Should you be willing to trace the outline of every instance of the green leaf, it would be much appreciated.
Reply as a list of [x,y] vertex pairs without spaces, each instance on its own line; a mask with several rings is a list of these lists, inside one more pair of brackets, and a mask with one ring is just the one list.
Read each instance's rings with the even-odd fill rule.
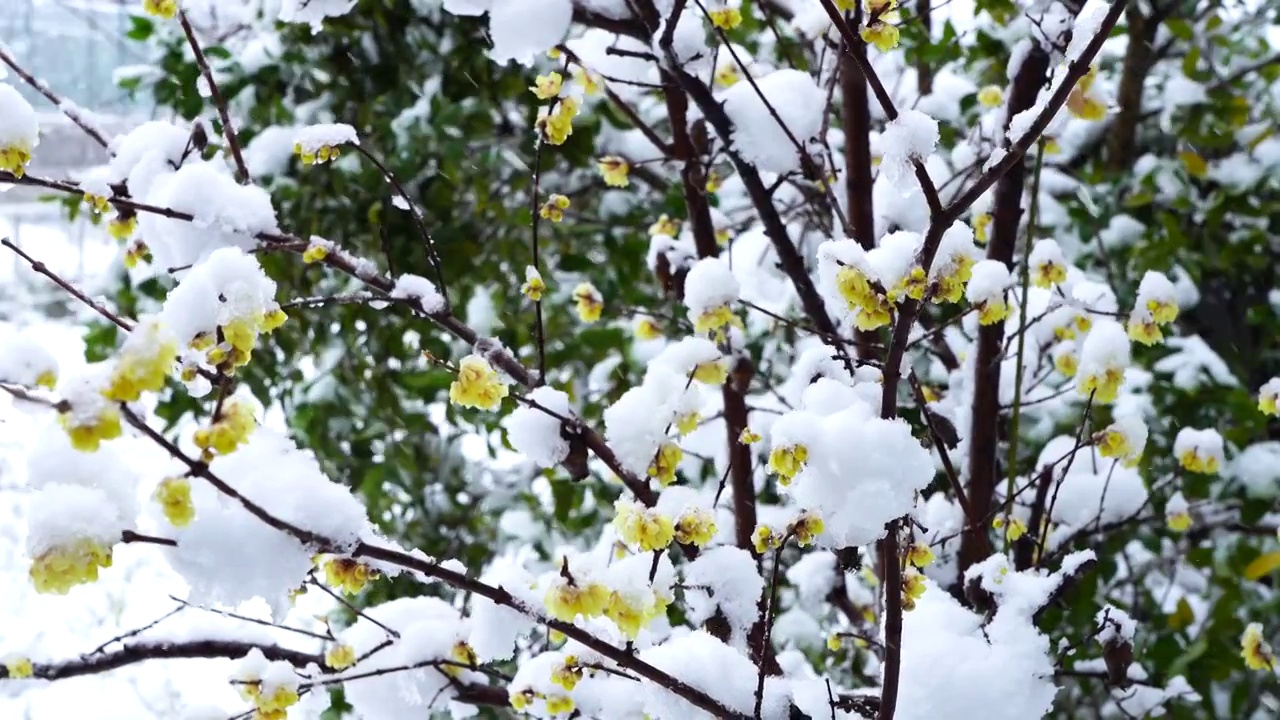
[[1191,625],[1195,620],[1194,612],[1185,597],[1179,599],[1175,611],[1168,616],[1168,623],[1171,628],[1178,631],[1182,631]]
[[154,32],[155,26],[152,20],[146,17],[134,15],[130,17],[131,29],[126,33],[126,37],[139,42],[143,42],[149,39]]
[[1276,551],[1260,555],[1248,564],[1243,571],[1243,575],[1249,580],[1257,580],[1280,569],[1280,551]]

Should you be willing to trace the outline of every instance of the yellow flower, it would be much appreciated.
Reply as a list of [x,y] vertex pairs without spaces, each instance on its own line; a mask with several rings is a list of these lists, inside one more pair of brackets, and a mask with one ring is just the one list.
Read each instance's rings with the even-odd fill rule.
[[1262,636],[1262,625],[1258,623],[1250,623],[1246,628],[1241,639],[1242,650],[1241,655],[1249,669],[1259,671],[1274,672],[1276,668],[1276,659],[1271,647]]
[[107,197],[97,195],[90,193],[83,194],[83,202],[90,207],[91,212],[98,215],[105,213],[109,206],[109,201]]
[[539,100],[546,100],[557,97],[560,93],[562,88],[563,79],[559,72],[552,72],[546,75],[538,75],[535,80],[535,84],[529,88]]
[[714,80],[717,86],[721,88],[728,88],[734,86],[740,81],[741,75],[736,62],[724,61],[719,65],[714,74]]
[[642,317],[637,319],[634,327],[634,331],[637,337],[642,340],[649,341],[655,340],[663,336],[661,329],[655,320],[649,317]]
[[1147,303],[1147,309],[1156,323],[1162,325],[1166,325],[1175,321],[1179,312],[1178,306],[1174,302],[1155,300],[1149,300]]
[[675,237],[679,232],[679,222],[670,218],[667,214],[662,214],[658,220],[650,226],[648,231],[651,236],[658,235],[665,235]]
[[1066,102],[1066,106],[1071,114],[1079,118],[1090,121],[1100,121],[1106,117],[1106,106],[1096,96],[1088,94],[1096,78],[1097,72],[1096,66],[1091,66],[1087,73],[1080,79],[1070,93]]
[[742,328],[742,320],[736,316],[728,305],[720,305],[703,312],[695,321],[695,332],[700,335],[711,333],[721,334],[726,329],[731,326]]
[[768,461],[769,470],[779,476],[779,484],[788,485],[795,476],[800,472],[807,460],[808,456],[807,446],[799,444],[774,448],[770,453]]
[[718,386],[724,384],[728,376],[728,366],[724,358],[697,364],[692,373],[693,379],[706,385],[713,386]]
[[1054,368],[1065,377],[1074,377],[1078,367],[1078,358],[1073,348],[1068,347],[1061,351],[1055,351],[1053,358]]
[[1049,261],[1037,265],[1034,269],[1033,280],[1033,284],[1037,287],[1048,289],[1053,286],[1065,282],[1067,278],[1067,271],[1065,266],[1060,263]]
[[546,288],[545,282],[538,271],[532,266],[526,266],[526,279],[521,288],[521,292],[532,302],[540,302],[543,298]]
[[30,659],[25,657],[15,657],[4,660],[4,665],[9,679],[24,679],[31,678],[34,673],[33,665]]
[[685,511],[677,520],[674,529],[674,537],[677,542],[686,545],[691,544],[702,548],[711,541],[717,532],[717,528],[712,513],[702,508],[695,507]]
[[607,185],[611,187],[624,188],[629,185],[629,164],[625,159],[615,156],[605,156],[598,161],[598,167]]
[[601,76],[582,67],[579,67],[574,69],[574,78],[583,88],[584,93],[588,96],[593,96],[600,93],[603,88],[603,82]]
[[551,674],[551,681],[570,693],[582,678],[584,669],[578,664],[577,656],[569,655],[559,664],[554,667]]
[[1163,339],[1163,334],[1153,318],[1148,315],[1144,317],[1135,314],[1130,316],[1127,325],[1127,333],[1129,338],[1144,345],[1150,346],[1154,345]]
[[1205,474],[1214,474],[1218,472],[1219,468],[1219,460],[1214,454],[1199,454],[1195,448],[1190,448],[1179,454],[1178,459],[1182,467],[1190,471]]
[[571,203],[569,198],[560,194],[553,194],[549,198],[541,207],[539,213],[542,218],[557,223],[561,222],[564,217],[564,211],[569,207]]
[[1010,310],[1008,303],[1003,300],[990,300],[980,304],[978,316],[980,325],[987,326],[1003,321],[1008,317]]
[[793,523],[790,529],[795,536],[800,547],[805,547],[812,543],[816,537],[824,531],[824,523],[820,516],[812,511],[804,511]]
[[323,261],[330,253],[331,248],[328,243],[316,242],[313,240],[304,252],[302,256],[304,263],[311,264]]
[[342,150],[338,146],[323,144],[312,146],[297,142],[294,147],[294,152],[304,165],[323,164],[339,158]]
[[151,259],[149,248],[145,243],[140,240],[134,240],[126,250],[123,262],[126,268],[131,269],[135,268],[141,262],[149,262]]
[[53,370],[44,370],[38,374],[35,380],[35,386],[52,390],[56,387],[57,379],[57,373]]
[[1043,151],[1045,155],[1055,155],[1061,153],[1061,146],[1058,140],[1054,138],[1045,136],[1045,138]]
[[525,711],[533,702],[536,697],[534,691],[530,688],[526,688],[518,691],[513,688],[509,690],[508,700],[514,710],[521,712]]
[[1124,460],[1133,456],[1135,451],[1127,434],[1118,426],[1113,424],[1100,433],[1096,443],[1100,456]]
[[758,554],[764,554],[767,550],[780,547],[783,536],[775,531],[767,525],[758,525],[753,534],[752,538],[754,548]]
[[1120,387],[1124,378],[1124,368],[1109,367],[1100,372],[1090,373],[1080,378],[1078,387],[1080,394],[1087,396],[1092,393],[1096,402],[1106,404],[1114,402],[1118,396]]
[[980,244],[985,244],[988,240],[990,226],[993,220],[992,216],[988,213],[980,213],[974,217],[973,227],[975,235],[975,241]]
[[979,103],[983,106],[989,108],[994,108],[1000,106],[1003,102],[1003,91],[1001,87],[994,85],[989,85],[982,88],[978,93],[977,98]]
[[573,97],[566,97],[558,100],[553,110],[547,115],[539,119],[539,125],[547,142],[552,145],[562,145],[573,132],[572,122],[578,111],[579,107],[578,103]]
[[1276,401],[1280,398],[1280,378],[1273,378],[1260,388],[1258,398],[1258,407],[1261,412],[1267,415],[1276,416],[1280,416],[1280,410]]
[[1193,523],[1190,513],[1185,511],[1170,513],[1166,515],[1166,525],[1172,531],[1181,533],[1187,531]]
[[742,16],[739,8],[727,8],[714,9],[708,10],[708,15],[713,25],[724,30],[731,30],[739,26],[742,21]]
[[683,452],[679,446],[669,441],[661,445],[648,469],[648,475],[658,480],[659,484],[665,487],[675,482],[675,475],[677,467],[683,456]]
[[16,143],[6,146],[0,147],[0,171],[6,171],[19,178],[25,176],[25,166],[31,162],[31,147],[25,143]]
[[1004,528],[1006,537],[1010,541],[1016,541],[1026,533],[1027,529],[1026,523],[1016,517],[1011,517],[1006,527],[1005,519],[1001,516],[996,516],[992,522],[992,527],[998,530]]
[[675,420],[675,425],[679,434],[683,436],[691,433],[697,428],[701,420],[701,415],[695,411],[694,412],[684,413],[677,416]]
[[907,553],[907,561],[912,565],[918,568],[923,568],[929,565],[935,560],[935,556],[928,544],[917,542],[910,547]]
[[498,408],[502,399],[508,395],[508,387],[503,382],[487,360],[477,355],[469,355],[460,362],[457,378],[450,386],[450,401],[456,405],[486,410],[494,410]]
[[143,9],[147,14],[165,19],[170,19],[174,18],[177,12],[177,0],[144,0],[143,5]]
[[861,37],[864,41],[873,45],[882,52],[887,52],[897,47],[900,37],[900,30],[895,26],[879,20],[873,20],[860,30]]
[[325,562],[324,567],[326,584],[340,590],[349,595],[358,594],[373,579],[377,577],[377,571],[371,567],[350,558],[342,557],[331,557]]
[[761,441],[762,436],[746,426],[742,431],[739,436],[738,440],[740,443],[750,445]]
[[575,702],[571,697],[564,695],[552,695],[546,697],[546,709],[548,713],[555,715],[568,714],[573,712],[575,708]]
[[166,519],[175,527],[181,528],[187,526],[194,519],[196,512],[192,499],[190,481],[183,477],[172,477],[164,480],[158,485],[153,494],[153,499],[160,504]]
[[902,579],[902,595],[903,609],[909,611],[914,609],[916,602],[926,591],[925,576],[913,567],[909,567],[904,571]]
[[59,422],[67,432],[73,448],[81,452],[97,452],[101,442],[117,438],[122,434],[121,415],[115,406],[107,405],[91,422],[86,423],[69,413],[62,413],[59,417]]
[[576,305],[576,310],[580,320],[585,323],[594,323],[600,319],[603,309],[603,298],[599,291],[590,282],[582,282],[575,288],[573,295]]
[[257,426],[252,407],[247,402],[233,398],[225,403],[221,414],[210,427],[197,430],[192,441],[208,455],[215,453],[222,455],[229,455],[246,442]]
[[573,622],[577,615],[581,614],[585,618],[595,617],[603,614],[610,601],[611,590],[597,583],[591,583],[585,586],[570,584],[562,579],[549,589],[543,599],[550,616],[565,622]]
[[29,574],[37,593],[65,595],[73,586],[95,582],[98,578],[99,569],[112,566],[112,548],[92,539],[85,538],[66,545],[60,545],[46,551],[33,559]]
[[713,169],[708,172],[706,179],[705,189],[707,193],[715,193],[722,187],[723,179],[716,170]]
[[136,215],[131,214],[127,215],[118,212],[115,217],[108,222],[107,229],[110,236],[118,241],[122,242],[132,236],[136,230],[138,221]]
[[826,642],[827,648],[832,652],[836,652],[840,650],[843,644],[840,635],[836,633],[828,635]]
[[328,650],[325,655],[325,663],[328,668],[335,670],[342,670],[352,666],[356,663],[357,657],[355,650],[352,646],[345,644],[337,644]]
[[157,392],[163,388],[177,354],[177,344],[162,334],[158,325],[150,323],[143,327],[136,329],[131,337],[132,342],[126,342],[114,364],[108,386],[103,392],[104,397],[117,402],[133,402],[138,400],[143,392]]
[[650,552],[667,547],[675,536],[675,528],[670,518],[651,508],[647,508],[633,501],[621,499],[615,503],[615,517],[612,523],[620,539],[624,542],[638,547],[643,552]]

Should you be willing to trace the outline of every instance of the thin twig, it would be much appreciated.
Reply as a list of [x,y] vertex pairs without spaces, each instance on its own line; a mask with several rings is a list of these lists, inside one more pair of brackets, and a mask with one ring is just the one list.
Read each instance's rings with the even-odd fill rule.
[[204,52],[184,11],[180,9],[177,17],[194,55],[198,67],[208,86],[211,98],[219,115],[223,128],[223,132],[237,169],[238,179],[241,184],[248,184],[252,178],[242,153],[237,135],[231,120],[228,106],[217,84]]

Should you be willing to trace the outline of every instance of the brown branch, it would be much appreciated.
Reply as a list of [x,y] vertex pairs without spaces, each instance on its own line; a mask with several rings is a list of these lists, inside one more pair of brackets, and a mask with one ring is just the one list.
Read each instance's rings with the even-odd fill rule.
[[896,711],[900,677],[903,615],[902,596],[902,567],[899,557],[898,536],[899,520],[894,520],[886,526],[886,537],[879,542],[879,558],[885,603],[884,626],[884,657],[879,710],[877,714],[878,720],[892,720]]
[[[256,649],[261,651],[267,660],[288,662],[298,668],[313,663],[323,666],[323,656],[278,646],[231,640],[210,639],[177,642],[169,641],[139,641],[126,643],[118,650],[96,654],[87,654],[66,661],[47,663],[33,663],[33,678],[51,681],[106,672],[149,660],[239,658]],[[10,675],[7,669],[0,663],[0,678],[6,678]]]
[[111,144],[101,130],[90,123],[77,107],[61,98],[45,83],[28,72],[9,55],[4,46],[0,44],[0,60],[11,69],[29,86],[38,92],[61,111],[63,115],[69,119],[99,145],[105,149]]
[[250,183],[251,177],[242,153],[237,135],[230,117],[228,106],[216,82],[212,71],[191,25],[186,16],[185,11],[179,10],[177,17],[194,55],[197,65],[209,88],[211,98],[219,115],[223,128],[223,132],[235,163],[239,181],[243,184]]
[[[131,331],[133,327],[131,323],[89,297],[73,285],[63,279],[53,272],[42,262],[36,260],[7,238],[0,238],[0,244],[10,249],[28,263],[33,271],[46,277],[82,303],[96,311],[100,315],[127,332]],[[5,174],[0,172],[0,180],[5,180]]]

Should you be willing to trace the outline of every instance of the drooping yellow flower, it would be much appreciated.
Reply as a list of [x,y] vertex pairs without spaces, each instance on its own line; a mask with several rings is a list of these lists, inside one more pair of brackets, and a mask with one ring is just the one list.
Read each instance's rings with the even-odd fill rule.
[[531,301],[536,303],[541,301],[546,290],[546,286],[544,281],[537,269],[532,266],[526,266],[526,279],[521,288],[521,292]]
[[1008,317],[1010,310],[1008,303],[1001,299],[999,300],[994,299],[979,304],[979,310],[978,317],[980,325],[987,326],[1003,321]]
[[357,657],[355,650],[352,646],[345,644],[337,644],[330,648],[325,655],[325,663],[328,668],[335,670],[343,670],[355,664]]
[[783,535],[777,532],[770,527],[762,524],[757,526],[752,537],[754,547],[757,553],[762,555],[770,549],[775,549],[781,546]]
[[313,238],[302,256],[304,263],[311,264],[323,261],[330,253],[333,245],[327,241],[319,242]]
[[859,32],[864,41],[874,45],[882,52],[888,52],[898,45],[900,34],[899,29],[892,23],[897,23],[900,18],[897,9],[897,0],[864,0],[864,8],[867,20]]
[[593,323],[599,320],[603,311],[603,297],[593,284],[586,282],[582,282],[575,288],[573,295],[576,305],[576,310],[580,320],[585,323]]
[[1262,636],[1263,628],[1261,624],[1256,622],[1248,624],[1241,638],[1241,655],[1249,669],[1257,671],[1274,672],[1276,668],[1276,658],[1271,647]]
[[674,483],[676,479],[676,470],[683,457],[683,450],[674,443],[666,442],[660,446],[648,469],[648,475],[656,479],[664,487]]
[[662,337],[662,333],[661,329],[655,320],[650,317],[645,316],[637,319],[634,326],[635,335],[641,340],[650,341],[658,339]]
[[162,389],[177,355],[177,345],[157,323],[150,322],[135,329],[121,350],[113,365],[109,383],[103,394],[106,398],[118,402],[136,402],[143,392],[156,392]]
[[788,485],[801,470],[808,459],[808,450],[806,445],[796,444],[775,448],[770,453],[768,462],[769,470],[779,476],[779,484]]
[[717,360],[701,363],[696,365],[692,373],[693,379],[703,384],[711,386],[718,386],[724,384],[728,376],[728,364],[726,360],[722,358]]
[[723,179],[716,170],[712,169],[707,174],[705,186],[706,192],[714,194],[723,186]]
[[907,553],[907,561],[913,566],[919,568],[923,568],[929,565],[935,560],[935,556],[929,545],[921,542],[917,542],[910,547]]
[[126,215],[118,212],[107,224],[108,234],[116,240],[122,242],[131,237],[136,230],[138,222],[137,216],[131,213]]
[[917,601],[926,591],[925,576],[912,566],[904,571],[902,578],[902,602],[904,610],[909,611],[914,609]]
[[577,115],[579,108],[578,101],[571,97],[566,97],[558,100],[552,110],[546,115],[540,118],[538,122],[544,138],[551,145],[562,145],[573,132],[573,118]]
[[1097,66],[1091,66],[1087,73],[1080,79],[1070,93],[1066,102],[1066,106],[1071,114],[1078,118],[1090,121],[1100,121],[1106,117],[1106,105],[1095,95],[1089,93],[1097,75]]
[[574,71],[574,78],[583,89],[584,95],[591,96],[599,94],[603,89],[603,78],[597,73],[584,69],[586,68],[578,67]]
[[1006,537],[1009,541],[1016,541],[1026,533],[1027,529],[1025,522],[1016,517],[1010,517],[1007,525],[1003,516],[996,516],[992,522],[992,527],[998,530],[1004,529]]
[[65,595],[73,586],[96,582],[100,568],[112,567],[112,548],[95,540],[85,538],[74,542],[48,549],[33,559],[29,574],[37,593]]
[[793,522],[790,529],[800,547],[808,547],[824,529],[824,523],[820,515],[812,511],[805,511]]
[[1080,394],[1087,396],[1092,393],[1096,402],[1104,404],[1112,403],[1117,399],[1124,377],[1124,368],[1108,367],[1099,372],[1089,373],[1080,378],[1078,386]]
[[651,236],[662,235],[673,237],[677,236],[679,232],[679,225],[678,221],[672,219],[666,214],[662,214],[658,220],[649,227],[648,231]]
[[701,420],[701,414],[693,410],[693,412],[684,413],[677,416],[674,423],[679,434],[683,436],[692,433],[698,426]]
[[650,552],[667,547],[675,537],[675,526],[670,518],[654,509],[645,507],[635,501],[620,499],[615,504],[615,517],[612,523],[621,540],[633,546],[638,546],[641,552]]
[[553,715],[567,715],[573,712],[576,706],[574,701],[570,696],[557,694],[547,696],[545,700],[546,711]]
[[761,441],[761,435],[750,428],[746,427],[742,431],[739,436],[738,440],[740,443],[750,445]]
[[197,430],[192,438],[195,445],[205,451],[206,459],[211,459],[213,452],[222,455],[229,455],[245,443],[258,425],[252,407],[249,403],[237,398],[233,398],[225,403],[221,414],[210,427]]
[[122,434],[121,416],[115,405],[107,405],[92,420],[87,422],[82,418],[75,417],[72,413],[62,413],[59,417],[59,421],[67,433],[73,448],[81,452],[97,452],[101,442],[117,438]]
[[1280,416],[1280,409],[1277,402],[1280,397],[1280,378],[1272,378],[1259,389],[1258,400],[1258,407],[1261,412],[1267,415],[1274,416]]
[[584,586],[579,584],[572,584],[563,578],[558,578],[543,598],[548,612],[552,617],[567,622],[572,622],[580,614],[585,618],[597,617],[603,614],[610,601],[611,590],[598,583],[589,583]]
[[719,338],[730,327],[737,327],[742,328],[742,322],[728,305],[720,305],[704,311],[695,321],[695,332],[700,335],[705,335],[709,333],[715,333]]
[[973,226],[975,237],[975,241],[980,244],[988,243],[989,229],[993,219],[989,213],[979,213],[974,218]]
[[558,223],[562,221],[564,217],[564,211],[570,207],[571,202],[569,198],[561,194],[553,194],[548,199],[541,207],[539,211],[540,217],[550,220],[551,222]]
[[188,526],[197,514],[192,500],[190,480],[184,477],[172,477],[164,480],[157,486],[152,497],[161,506],[164,516],[175,527],[181,528]]
[[362,591],[369,582],[377,577],[377,571],[373,568],[348,557],[331,557],[324,563],[325,579],[327,584],[349,595],[355,595]]
[[508,388],[487,360],[477,355],[469,355],[459,363],[458,375],[450,387],[450,401],[456,405],[486,410],[495,410],[508,394]]
[[675,540],[682,544],[703,547],[711,541],[717,532],[717,527],[711,512],[698,506],[687,510],[679,516],[675,524],[674,533]]
[[989,85],[982,88],[977,95],[978,102],[983,106],[989,108],[999,107],[1003,102],[1003,91],[1001,87],[994,85]]
[[1143,313],[1135,313],[1130,316],[1127,325],[1127,333],[1129,338],[1144,345],[1152,346],[1163,340],[1163,334],[1159,326],[1149,314]]
[[741,74],[736,62],[724,61],[719,64],[714,73],[714,81],[717,86],[721,88],[730,88],[737,84],[741,79]]
[[598,166],[602,176],[608,186],[618,188],[626,188],[629,184],[629,177],[630,165],[625,159],[615,156],[605,156],[598,161]]
[[562,662],[553,667],[551,675],[551,681],[568,692],[572,691],[583,676],[583,669],[579,664],[576,656],[570,655],[564,658]]

